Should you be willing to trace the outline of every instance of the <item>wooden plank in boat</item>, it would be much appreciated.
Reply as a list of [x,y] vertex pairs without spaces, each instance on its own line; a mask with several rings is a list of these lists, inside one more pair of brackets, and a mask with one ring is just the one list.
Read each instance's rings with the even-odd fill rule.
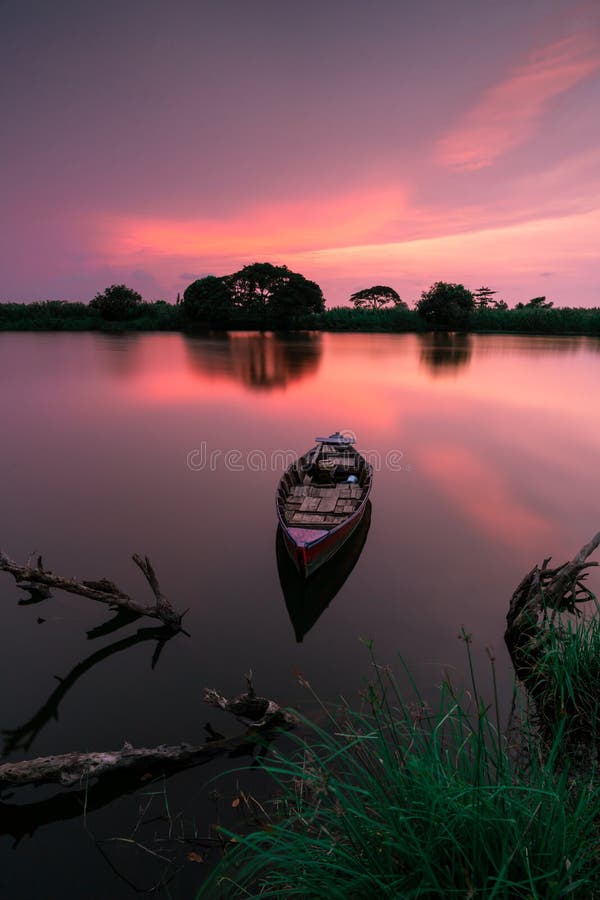
[[305,525],[314,526],[322,524],[325,524],[326,516],[313,513],[309,513],[296,512],[289,521],[295,525]]
[[300,512],[314,512],[319,509],[319,505],[321,501],[318,497],[305,497],[302,502],[300,508]]
[[313,486],[309,490],[308,496],[321,498],[328,497],[339,496],[340,485],[330,485]]
[[327,513],[332,512],[336,509],[337,497],[332,491],[332,496],[328,496],[322,497],[319,501],[318,510],[322,513]]
[[292,487],[291,492],[290,492],[292,496],[301,496],[299,497],[307,496],[309,491],[311,487],[305,486],[296,485]]

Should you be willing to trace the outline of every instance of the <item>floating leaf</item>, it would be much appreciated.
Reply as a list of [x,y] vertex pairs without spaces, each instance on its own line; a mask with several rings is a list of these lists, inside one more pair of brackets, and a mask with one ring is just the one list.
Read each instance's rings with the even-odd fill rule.
[[205,862],[203,856],[191,850],[187,855],[187,858],[190,862],[201,863]]

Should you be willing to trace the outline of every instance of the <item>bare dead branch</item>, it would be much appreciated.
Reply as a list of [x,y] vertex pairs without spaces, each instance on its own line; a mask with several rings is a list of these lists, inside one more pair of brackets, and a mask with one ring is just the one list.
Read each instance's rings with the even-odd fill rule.
[[147,556],[143,559],[136,554],[132,558],[144,575],[154,595],[156,601],[153,605],[143,604],[136,601],[110,581],[106,579],[95,581],[60,576],[44,568],[41,556],[38,557],[36,567],[31,566],[29,561],[25,566],[20,566],[0,550],[0,571],[5,571],[13,576],[17,585],[25,590],[33,591],[43,595],[51,588],[58,589],[106,604],[112,607],[125,609],[134,614],[158,619],[171,629],[180,630],[182,616],[173,607],[161,591],[155,572]]

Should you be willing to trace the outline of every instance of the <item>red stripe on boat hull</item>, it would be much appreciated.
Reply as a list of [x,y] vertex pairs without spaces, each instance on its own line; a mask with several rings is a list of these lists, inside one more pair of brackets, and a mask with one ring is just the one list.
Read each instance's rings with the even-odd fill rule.
[[[366,497],[354,514],[345,520],[343,524],[328,532],[324,532],[322,537],[311,540],[310,536],[315,534],[315,529],[289,529],[280,517],[280,522],[286,547],[300,574],[307,577],[335,554],[352,534],[360,522],[365,512],[367,498]],[[306,540],[302,540],[302,531],[306,533]]]

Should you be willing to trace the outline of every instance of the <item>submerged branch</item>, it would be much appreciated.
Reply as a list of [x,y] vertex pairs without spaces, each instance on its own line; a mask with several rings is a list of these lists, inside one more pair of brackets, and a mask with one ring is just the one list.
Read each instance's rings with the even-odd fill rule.
[[106,578],[98,581],[83,580],[57,575],[43,566],[42,556],[38,557],[36,566],[26,565],[20,566],[0,550],[0,570],[11,574],[19,587],[39,594],[52,588],[58,589],[106,604],[114,608],[124,609],[135,615],[146,616],[158,619],[171,629],[178,631],[181,627],[182,614],[176,612],[169,600],[164,596],[153,568],[147,557],[142,558],[135,553],[132,558],[144,575],[155,597],[155,603],[150,605],[137,602]]

